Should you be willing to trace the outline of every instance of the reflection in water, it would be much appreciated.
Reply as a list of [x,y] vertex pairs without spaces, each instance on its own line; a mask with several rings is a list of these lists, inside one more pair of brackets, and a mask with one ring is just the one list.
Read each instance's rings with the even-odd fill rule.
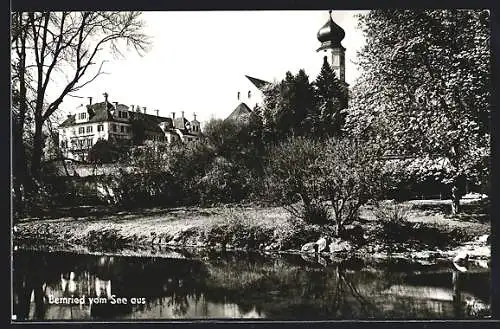
[[319,258],[307,259],[292,255],[272,259],[253,254],[212,255],[203,261],[196,260],[79,255],[74,254],[19,251],[14,256],[14,312],[19,320],[42,320],[143,319],[200,318],[329,319],[406,318],[454,318],[483,317],[489,315],[489,272],[484,270],[461,273],[446,265],[425,266],[411,263],[364,265],[362,261],[353,259],[337,264],[328,264]]

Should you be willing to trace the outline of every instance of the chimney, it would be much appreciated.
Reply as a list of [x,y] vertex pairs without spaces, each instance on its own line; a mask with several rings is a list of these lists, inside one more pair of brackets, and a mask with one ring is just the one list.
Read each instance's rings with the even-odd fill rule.
[[134,111],[134,105],[131,105],[131,111]]
[[172,112],[172,119],[175,119],[175,112]]
[[184,118],[184,111],[181,111],[181,116],[183,120]]
[[196,113],[193,113],[194,120],[192,121],[196,121]]
[[106,105],[108,104],[108,96],[109,96],[106,91],[105,93],[104,91],[103,96],[104,96]]
[[136,112],[140,112],[140,106],[138,105],[136,105]]
[[155,111],[156,113],[157,118],[159,115],[159,111],[157,108]]
[[118,107],[118,102],[114,101],[116,102],[113,102],[115,106],[116,110]]
[[145,107],[143,107],[143,111],[145,115],[146,113],[147,108]]
[[88,97],[89,101],[89,105],[92,105],[92,98],[94,97]]

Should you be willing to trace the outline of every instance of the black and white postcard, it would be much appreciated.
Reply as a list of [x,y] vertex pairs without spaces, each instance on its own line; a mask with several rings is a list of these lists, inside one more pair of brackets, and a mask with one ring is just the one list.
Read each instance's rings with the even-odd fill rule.
[[418,9],[322,10],[152,11],[49,11],[11,12],[12,224],[12,322],[76,321],[81,322],[258,319],[283,321],[352,320],[479,320],[492,318],[490,196],[490,128],[491,100],[490,11],[482,9]]

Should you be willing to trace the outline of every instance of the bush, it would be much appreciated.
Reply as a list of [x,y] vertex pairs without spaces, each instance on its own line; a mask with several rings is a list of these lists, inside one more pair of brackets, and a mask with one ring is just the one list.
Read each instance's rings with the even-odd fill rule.
[[106,140],[98,140],[91,148],[88,153],[88,161],[91,163],[101,164],[106,163],[111,163],[115,162],[119,159],[121,155],[126,149],[123,145],[119,145]]
[[407,222],[412,209],[412,204],[405,204],[394,202],[385,202],[378,205],[374,212],[376,219],[382,223],[382,232],[383,236],[386,240],[400,242],[408,240],[410,238],[413,227]]
[[376,210],[375,208],[374,214],[377,220],[384,222],[402,223],[406,223],[411,212],[413,207],[411,204],[405,204],[393,202],[378,203]]
[[[382,190],[382,183],[380,172],[381,165],[378,159],[377,149],[347,139],[341,140],[332,139],[322,142],[301,138],[296,138],[288,141],[270,152],[268,165],[266,170],[267,184],[271,197],[284,206],[294,215],[312,223],[335,223],[337,235],[343,227],[357,218],[359,208],[371,200],[378,198]],[[330,216],[325,202],[329,202],[334,216]]]
[[312,203],[311,205],[303,210],[303,216],[306,223],[310,224],[327,225],[331,220],[331,215],[329,209],[327,205],[322,203]]
[[338,140],[334,139],[330,139],[325,144],[323,148],[322,155],[319,161],[321,176],[317,178],[323,188],[324,197],[331,203],[333,211],[337,234],[341,231],[344,226],[353,222],[358,216],[359,208],[365,204],[380,197],[383,190],[383,180],[380,174],[382,166],[379,149],[373,145],[361,143],[355,140],[347,139]]
[[268,196],[271,200],[283,206],[293,215],[306,221],[310,220],[312,215],[318,212],[317,208],[321,201],[322,196],[321,192],[322,187],[318,179],[320,175],[319,168],[316,163],[322,150],[320,143],[306,138],[295,138],[283,143],[269,151],[268,161],[265,170],[265,177]]
[[198,183],[197,192],[200,193],[200,203],[204,205],[208,204],[227,203],[235,202],[243,200],[249,193],[248,185],[246,179],[249,175],[248,171],[230,162],[226,159],[222,157],[216,157],[205,174]]

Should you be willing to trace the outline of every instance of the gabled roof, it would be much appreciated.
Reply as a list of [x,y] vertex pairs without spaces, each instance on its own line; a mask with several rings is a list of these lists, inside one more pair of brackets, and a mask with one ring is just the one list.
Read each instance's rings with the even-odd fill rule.
[[72,115],[68,115],[66,120],[65,120],[58,126],[63,127],[70,126],[75,124],[75,116],[74,114]]
[[139,121],[144,129],[150,132],[158,133],[160,134],[164,133],[162,129],[159,125],[162,122],[166,122],[166,127],[171,129],[172,125],[172,119],[170,118],[153,115],[142,113],[144,112],[135,112],[129,111],[130,115],[130,119],[133,120]]
[[257,88],[261,90],[264,87],[269,84],[269,82],[246,75],[244,76],[251,81]]
[[[83,123],[91,123],[109,121],[115,121],[110,111],[115,107],[109,102],[106,110],[105,102],[96,103],[91,105],[86,105],[86,110],[89,115],[89,119]],[[75,119],[76,115],[75,114],[71,115],[68,115],[68,117],[64,122],[60,124],[60,127],[70,126],[75,124]]]
[[253,113],[251,109],[244,103],[243,102],[239,104],[233,111],[225,120],[239,120],[243,118],[247,117]]

